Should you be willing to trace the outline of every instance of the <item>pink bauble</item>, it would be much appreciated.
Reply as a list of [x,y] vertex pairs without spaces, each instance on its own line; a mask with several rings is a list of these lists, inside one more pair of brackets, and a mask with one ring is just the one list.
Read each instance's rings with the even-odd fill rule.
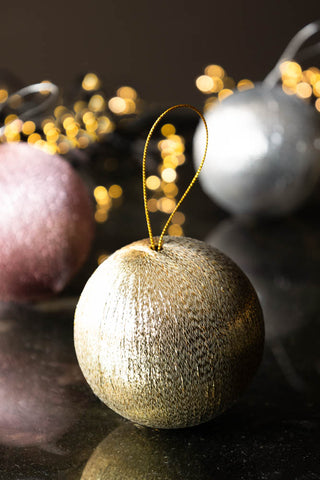
[[90,249],[94,231],[93,209],[87,189],[79,176],[68,163],[58,156],[49,154],[23,143],[8,143],[0,146],[0,299],[19,301],[40,299],[61,290],[84,262]]

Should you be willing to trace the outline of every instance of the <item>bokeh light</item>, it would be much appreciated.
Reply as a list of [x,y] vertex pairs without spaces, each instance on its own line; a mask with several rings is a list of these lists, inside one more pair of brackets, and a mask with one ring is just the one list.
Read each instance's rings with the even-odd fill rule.
[[[315,107],[319,112],[319,102],[316,101],[320,96],[320,71],[317,67],[313,66],[303,70],[301,65],[296,61],[283,61],[280,66],[280,74],[281,86],[284,92],[289,95],[295,95],[305,101],[310,101],[315,98]],[[236,83],[232,77],[228,76],[224,68],[218,65],[211,64],[204,68],[204,74],[197,77],[196,81],[196,85],[199,90],[206,95],[204,106],[204,111],[210,109],[218,102],[222,101],[233,93],[235,89],[241,92],[255,87],[254,83],[249,79],[245,78],[240,80]]]
[[87,73],[84,77],[82,83],[82,88],[87,91],[97,90],[100,86],[100,81],[98,77],[95,73]]

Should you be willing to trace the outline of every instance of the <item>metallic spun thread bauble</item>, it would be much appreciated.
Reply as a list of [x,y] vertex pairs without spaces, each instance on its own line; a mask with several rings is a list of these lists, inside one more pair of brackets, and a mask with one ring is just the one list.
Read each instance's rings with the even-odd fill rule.
[[107,405],[118,413],[134,422],[156,428],[176,428],[192,426],[209,420],[232,404],[247,385],[258,367],[262,356],[264,337],[264,328],[261,308],[253,287],[241,270],[227,257],[219,251],[200,241],[188,238],[165,236],[163,248],[160,252],[151,249],[149,239],[145,239],[126,246],[117,251],[98,267],[86,284],[76,309],[74,331],[75,347],[79,363],[85,377],[95,394]]
[[10,301],[36,300],[60,291],[80,267],[86,258],[92,242],[94,231],[93,209],[87,189],[79,176],[68,163],[58,156],[49,154],[23,143],[13,143],[0,145],[0,300]]
[[[271,215],[282,215],[294,210],[310,195],[320,176],[320,129],[319,114],[299,98],[286,95],[280,88],[268,89],[261,85],[251,90],[235,93],[207,112],[206,116],[210,137],[207,159],[199,178],[204,191],[225,209],[236,215],[266,216]],[[200,124],[196,131],[194,139],[194,159],[196,167],[200,163],[203,150],[204,125]]]

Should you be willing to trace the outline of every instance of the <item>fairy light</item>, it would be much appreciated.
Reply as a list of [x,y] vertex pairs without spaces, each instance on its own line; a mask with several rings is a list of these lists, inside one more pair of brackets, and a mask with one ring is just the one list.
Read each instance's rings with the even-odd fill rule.
[[[254,83],[249,79],[245,78],[240,80],[236,83],[232,77],[228,76],[224,68],[219,65],[212,64],[205,67],[204,74],[196,78],[196,85],[199,90],[206,95],[204,106],[204,111],[206,111],[214,106],[218,102],[222,101],[226,98],[231,95],[237,90],[241,92],[255,87]],[[281,84],[282,90],[289,95],[294,95],[308,102],[315,97],[315,107],[319,112],[319,102],[316,101],[320,96],[320,69],[314,66],[308,68],[303,70],[300,64],[296,61],[284,61],[280,66]],[[219,80],[218,88],[214,88],[215,83]]]
[[302,79],[302,71],[301,67],[297,62],[291,61],[285,61],[280,65],[280,69],[282,81],[283,85],[287,87],[288,88],[295,88],[295,87]]
[[22,133],[27,136],[30,135],[35,132],[36,128],[36,124],[32,121],[25,121],[22,127]]
[[168,230],[168,234],[172,236],[181,236],[183,235],[183,231],[182,227],[178,224],[173,224],[169,226]]
[[109,196],[113,199],[117,199],[121,197],[123,193],[121,186],[114,184],[115,185],[111,185],[109,189]]
[[[159,211],[168,214],[172,213],[177,203],[177,197],[179,190],[176,184],[178,177],[177,168],[185,162],[185,151],[184,138],[176,133],[176,129],[174,125],[170,123],[166,123],[161,128],[161,133],[163,138],[158,141],[157,145],[162,161],[158,168],[159,175],[152,175],[146,178],[146,186],[152,192],[152,196],[147,200],[147,207],[150,212],[155,212]],[[184,213],[176,212],[169,228],[169,235],[173,234],[178,236],[183,235],[183,230],[181,226],[185,220]]]
[[248,90],[254,88],[254,84],[251,80],[247,79],[241,79],[237,84],[237,88],[239,91],[243,91]]
[[13,121],[18,119],[18,116],[14,114],[10,114],[7,116],[6,117],[4,121],[4,125],[7,125],[13,122]]
[[233,94],[233,92],[232,90],[228,88],[225,88],[221,90],[218,95],[218,99],[221,101]]
[[300,65],[294,61],[285,61],[280,66],[282,84],[282,88],[285,93],[289,95],[295,95],[305,100],[309,100],[312,96],[316,97],[320,97],[320,70],[316,67],[311,67],[303,71]]
[[212,64],[207,66],[204,71],[205,74],[211,77],[217,77],[221,79],[223,79],[225,75],[225,70],[219,65]]
[[41,140],[41,137],[39,133],[31,133],[33,134],[29,135],[28,140],[27,140],[29,144],[34,144],[39,140]]
[[157,202],[157,209],[161,211],[168,214],[172,213],[176,205],[176,201],[173,199],[166,197],[161,197]]
[[55,122],[50,119],[45,119],[42,123],[42,127],[44,134],[48,134],[47,133],[50,129],[55,128]]
[[105,223],[108,218],[108,212],[106,209],[98,208],[97,208],[94,215],[96,223]]
[[7,101],[8,97],[8,91],[4,89],[0,89],[0,103],[3,103]]
[[161,134],[165,137],[169,137],[170,135],[174,135],[176,133],[176,129],[175,129],[174,125],[167,123],[168,124],[164,124],[161,129]]
[[77,113],[81,112],[87,107],[87,103],[86,102],[82,100],[79,100],[74,103],[73,108],[74,112]]
[[138,109],[138,95],[135,89],[131,87],[127,86],[123,86],[117,89],[116,96],[111,98],[108,102],[108,106],[112,113],[119,116],[126,115],[130,115],[136,113]]
[[151,212],[156,212],[158,209],[157,203],[157,199],[156,198],[152,198],[148,200],[147,203],[148,210]]
[[62,155],[67,154],[69,151],[70,150],[70,146],[68,142],[63,140],[61,141],[59,141],[57,148],[58,153]]
[[106,104],[105,100],[102,95],[98,94],[92,96],[88,104],[88,106],[92,111],[97,112],[103,111],[105,108],[105,104]]
[[136,90],[131,87],[127,86],[121,86],[117,91],[117,96],[118,96],[125,99],[137,100],[137,95],[138,97]]
[[21,137],[20,138],[20,133],[22,130],[23,123],[20,119],[16,118],[8,122],[6,118],[5,122],[5,126],[4,135],[6,139],[7,142],[15,142],[20,141]]
[[84,124],[88,124],[93,121],[95,120],[95,116],[94,116],[93,112],[89,111],[85,111],[85,113],[83,113],[82,117]]
[[180,226],[184,224],[185,220],[185,216],[182,212],[178,211],[174,214],[172,221],[173,224],[181,225]]
[[309,83],[305,82],[301,82],[297,84],[296,91],[296,95],[301,98],[306,99],[311,97],[312,93],[312,88]]
[[46,129],[46,133],[45,134],[48,142],[53,143],[57,142],[57,141],[59,138],[59,131],[57,128],[53,127]]
[[87,91],[97,90],[100,86],[100,80],[96,74],[94,73],[87,73],[84,77],[82,83],[82,88]]
[[[80,96],[74,100],[70,109],[62,103],[54,108],[53,115],[42,120],[41,125],[37,125],[31,120],[22,124],[21,132],[17,132],[13,126],[5,130],[0,139],[1,142],[23,140],[49,153],[58,153],[65,156],[74,148],[86,149],[91,143],[103,140],[105,136],[112,133],[116,127],[116,121],[113,117],[137,114],[142,103],[135,89],[127,85],[119,87],[116,91],[116,95],[108,99],[101,90],[102,81],[95,73],[89,72],[82,78]],[[6,102],[9,97],[8,91],[2,87],[0,91],[0,104]],[[10,96],[10,109],[22,101],[21,97]],[[4,124],[8,125],[18,118],[15,114],[10,114],[5,119]],[[101,220],[104,216],[100,213],[97,217]],[[122,193],[114,200],[121,198]],[[49,80],[45,80],[41,83],[45,83]],[[47,94],[45,90],[41,92]]]
[[66,129],[75,122],[74,118],[71,114],[67,114],[65,115],[64,115],[62,120],[62,124],[64,128],[65,129]]
[[125,100],[126,99],[124,99],[120,97],[114,97],[110,99],[108,103],[109,109],[114,113],[118,115],[126,113],[127,104]]
[[213,96],[211,97],[210,97],[205,100],[204,111],[206,111],[211,108],[218,102],[218,98]]
[[227,74],[226,70],[221,65],[212,64],[205,67],[204,74],[199,76],[196,80],[196,85],[199,90],[207,96],[204,106],[204,111],[206,111],[213,106],[216,102],[220,102],[229,96],[232,95],[235,89],[242,91],[254,88],[254,83],[248,79],[242,79],[236,84],[235,80]]
[[165,182],[170,183],[175,181],[177,177],[177,175],[176,171],[172,168],[166,168],[162,171],[161,176],[162,178]]
[[83,149],[87,148],[90,143],[90,142],[89,138],[83,135],[78,138],[79,148]]
[[123,195],[123,190],[121,186],[116,184],[113,184],[108,188],[102,185],[99,185],[94,188],[93,193],[96,203],[95,219],[97,223],[104,223],[108,219],[109,213],[111,209],[114,205],[114,201],[118,201]]
[[202,92],[204,93],[208,93],[212,92],[213,84],[213,78],[207,75],[201,75],[201,76],[197,78],[196,83],[197,88]]
[[111,255],[105,252],[104,252],[100,254],[97,259],[97,264],[99,265],[105,261],[105,260]]
[[146,180],[146,185],[148,189],[152,190],[156,190],[160,187],[161,183],[161,181],[159,177],[154,175],[150,175]]
[[167,184],[164,182],[164,183],[162,186],[162,190],[165,195],[169,198],[174,198],[178,195],[179,191],[179,190],[176,184],[175,183],[171,183]]
[[105,204],[108,199],[109,201],[109,195],[107,190],[106,187],[100,185],[95,188],[93,193],[96,201],[99,204]]
[[320,97],[320,78],[318,81],[313,84],[313,93],[316,97]]
[[57,106],[54,110],[54,115],[56,119],[60,118],[64,113],[68,111],[66,107],[62,105]]

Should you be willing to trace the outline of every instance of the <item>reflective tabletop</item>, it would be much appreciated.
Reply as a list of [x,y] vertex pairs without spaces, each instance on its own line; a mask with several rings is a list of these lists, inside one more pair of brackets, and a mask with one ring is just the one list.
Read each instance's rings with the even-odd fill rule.
[[[244,270],[257,290],[264,312],[266,328],[266,341],[263,361],[252,383],[236,404],[222,415],[210,422],[193,428],[178,430],[155,430],[132,424],[109,409],[96,398],[86,383],[78,366],[73,344],[73,321],[74,311],[82,286],[94,268],[96,256],[103,250],[110,253],[125,244],[146,236],[139,180],[128,178],[126,200],[105,225],[98,227],[92,257],[70,286],[61,295],[41,303],[27,304],[1,303],[0,313],[0,480],[42,480],[46,479],[83,480],[136,480],[289,479],[320,479],[320,300],[320,249],[319,200],[316,195],[301,211],[288,218],[261,222],[229,217],[204,196],[198,184],[182,209],[188,213],[184,231],[185,235],[201,239],[225,252]],[[161,222],[156,220],[155,229]]]

